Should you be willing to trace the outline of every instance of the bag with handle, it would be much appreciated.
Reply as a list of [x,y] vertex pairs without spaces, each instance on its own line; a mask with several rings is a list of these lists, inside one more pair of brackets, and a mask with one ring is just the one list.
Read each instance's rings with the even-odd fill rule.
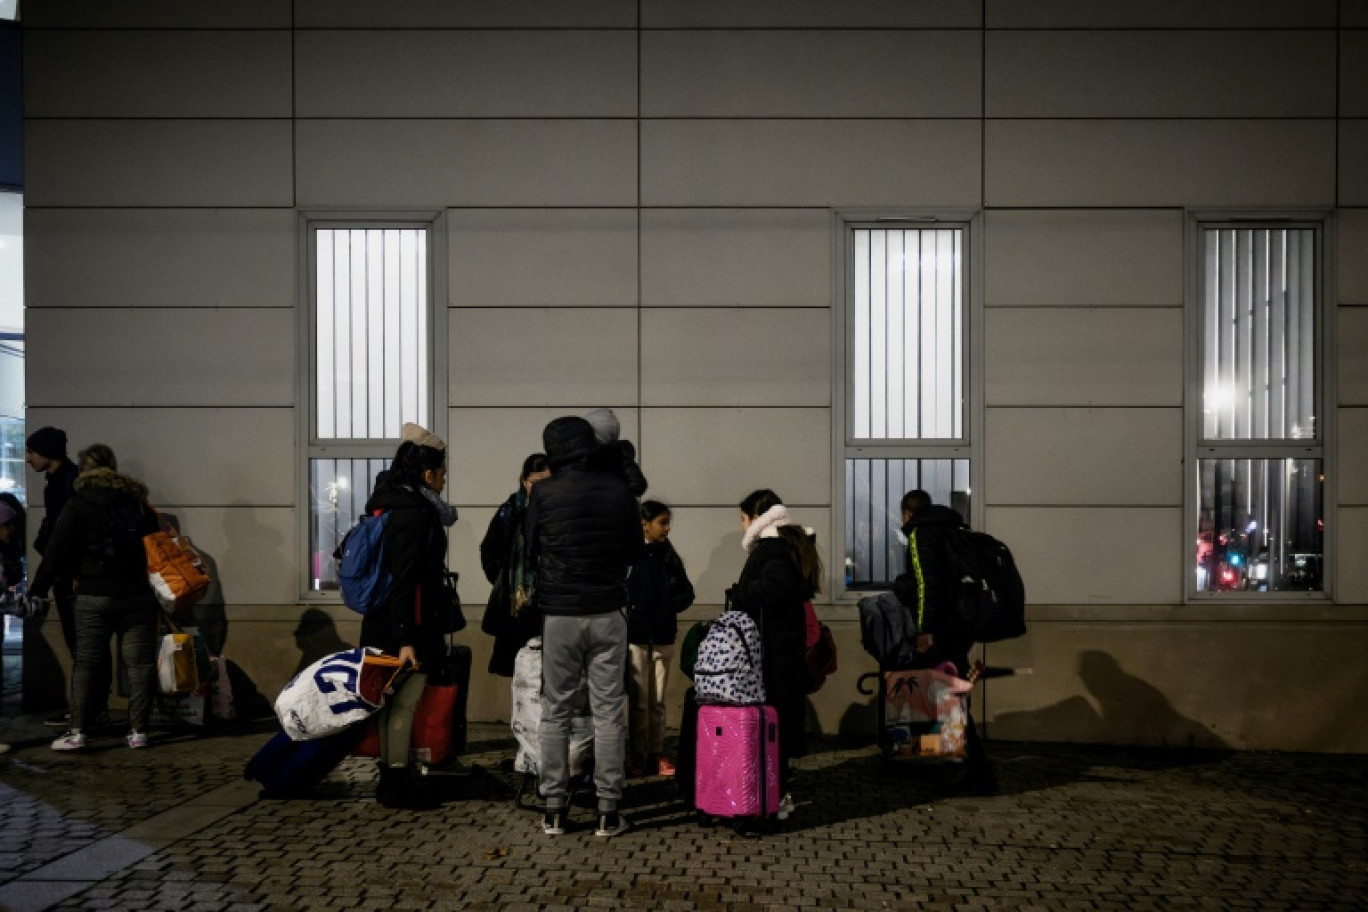
[[188,537],[165,529],[143,536],[143,544],[147,562],[149,581],[163,610],[174,612],[198,603],[207,591],[212,581],[199,554]]
[[318,739],[341,731],[371,716],[382,707],[386,692],[403,666],[398,658],[367,647],[360,647],[324,657],[303,670],[287,683],[275,703],[276,714],[284,730],[291,739],[298,741]]
[[712,622],[699,647],[697,660],[694,667],[694,679],[698,701],[703,704],[757,705],[766,703],[766,693],[763,681],[762,642],[758,627],[750,616],[739,610],[727,610]]
[[960,579],[956,605],[959,618],[976,642],[989,643],[1019,637],[1027,631],[1024,616],[1024,584],[1010,551],[1005,544],[987,533],[966,528],[947,530],[944,537],[949,560]]
[[385,567],[383,557],[383,534],[390,517],[389,512],[377,510],[373,513],[362,516],[347,534],[334,554],[338,561],[338,584],[344,603],[354,611],[364,614],[382,604],[389,590],[391,575]]

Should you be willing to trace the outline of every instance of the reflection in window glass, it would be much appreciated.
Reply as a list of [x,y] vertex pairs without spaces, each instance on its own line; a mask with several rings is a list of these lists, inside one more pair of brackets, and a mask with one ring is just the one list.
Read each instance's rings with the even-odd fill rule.
[[1205,459],[1198,462],[1200,495],[1196,555],[1197,591],[1202,592],[1237,591],[1318,591],[1322,589],[1323,517],[1322,511],[1323,481],[1321,461],[1313,459]]
[[905,570],[906,541],[901,534],[901,500],[906,491],[924,489],[935,503],[952,507],[967,519],[969,515],[969,460],[960,459],[846,459],[845,464],[846,513],[845,518],[845,588],[849,590],[890,589],[893,579]]
[[311,591],[337,590],[337,565],[332,555],[346,534],[363,513],[377,474],[389,466],[390,459],[310,459],[310,489],[311,519],[310,523]]

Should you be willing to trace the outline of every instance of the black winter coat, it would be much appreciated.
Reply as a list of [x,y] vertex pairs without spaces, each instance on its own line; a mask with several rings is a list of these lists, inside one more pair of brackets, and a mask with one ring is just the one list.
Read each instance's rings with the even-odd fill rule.
[[[382,537],[383,560],[392,577],[383,605],[364,615],[360,643],[394,655],[404,646],[413,646],[420,665],[432,665],[444,655],[444,636],[433,622],[436,616],[435,608],[445,596],[443,588],[447,540],[436,509],[420,492],[404,485],[387,482],[378,487],[366,504],[366,513],[382,510],[391,513]],[[431,606],[433,610],[424,612],[424,606]]]
[[527,508],[527,495],[521,488],[505,501],[492,518],[480,547],[481,564],[487,580],[493,584],[481,625],[482,632],[495,637],[488,669],[491,674],[507,677],[513,677],[516,654],[531,637],[530,632],[513,618],[511,612],[512,583],[511,573],[514,566],[527,560],[523,532]]
[[902,530],[908,539],[907,570],[894,581],[894,593],[903,604],[913,609],[918,621],[918,630],[933,635],[936,647],[925,655],[925,665],[933,666],[947,660],[955,662],[962,674],[967,671],[967,657],[974,636],[960,623],[956,609],[959,580],[950,562],[944,538],[947,531],[964,527],[963,517],[956,511],[943,505],[932,505],[925,508],[905,524]]
[[587,463],[598,447],[590,423],[580,418],[554,419],[542,435],[553,475],[532,487],[526,522],[526,539],[536,571],[537,605],[543,615],[589,616],[624,609],[627,604],[627,574],[639,556],[643,545],[638,504],[622,480],[613,474],[591,470]]
[[42,560],[30,587],[31,595],[46,598],[55,580],[74,577],[80,594],[126,599],[152,595],[142,537],[159,529],[156,513],[145,502],[147,490],[142,483],[106,468],[98,468],[82,474],[76,479],[72,495],[53,525]]
[[675,642],[678,624],[677,615],[694,603],[695,593],[681,560],[670,541],[645,543],[643,556],[633,567],[629,579],[628,634],[630,643],[636,645],[670,645]]
[[55,528],[56,522],[74,491],[74,485],[79,473],[77,466],[64,456],[58,469],[47,477],[44,492],[44,515],[34,542],[34,550],[41,555],[46,553],[48,542]]
[[805,659],[806,612],[804,606],[813,594],[807,590],[791,548],[782,537],[762,537],[756,539],[736,585],[728,593],[733,607],[742,610],[755,621],[761,632],[763,656],[763,678],[769,703],[774,706],[779,717],[781,753],[784,760],[804,753],[804,703],[808,678]]

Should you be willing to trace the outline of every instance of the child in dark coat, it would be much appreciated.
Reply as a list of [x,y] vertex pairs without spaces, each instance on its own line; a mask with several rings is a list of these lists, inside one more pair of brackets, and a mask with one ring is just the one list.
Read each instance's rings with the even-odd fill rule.
[[665,696],[670,668],[674,663],[677,616],[694,602],[695,594],[681,559],[668,539],[671,528],[671,513],[667,505],[649,499],[640,506],[646,553],[633,567],[628,580],[629,595],[628,618],[629,654],[629,757],[626,774],[637,777],[648,774],[673,776],[676,768],[664,752]]

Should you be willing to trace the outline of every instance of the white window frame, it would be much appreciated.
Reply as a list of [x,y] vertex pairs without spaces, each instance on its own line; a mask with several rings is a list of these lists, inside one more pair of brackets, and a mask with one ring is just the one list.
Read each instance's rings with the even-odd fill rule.
[[[1336,468],[1335,464],[1336,402],[1334,389],[1333,328],[1335,310],[1332,286],[1334,238],[1332,214],[1324,212],[1230,212],[1188,212],[1186,246],[1188,257],[1185,333],[1186,345],[1184,497],[1182,527],[1182,572],[1184,601],[1193,604],[1328,602],[1333,599],[1335,559]],[[1315,233],[1315,387],[1316,437],[1261,440],[1210,440],[1203,438],[1205,301],[1204,296],[1205,268],[1204,231],[1210,228],[1270,229],[1312,229]],[[1200,462],[1207,459],[1312,459],[1320,461],[1324,478],[1322,493],[1322,586],[1321,590],[1199,591],[1195,569],[1200,505]]]
[[297,438],[301,446],[296,468],[298,551],[303,560],[298,574],[300,602],[341,603],[340,594],[334,590],[313,590],[312,573],[311,532],[312,518],[311,463],[319,459],[392,459],[401,438],[318,438],[317,351],[316,231],[320,229],[424,229],[427,233],[427,302],[428,384],[431,415],[429,429],[444,439],[448,437],[447,341],[448,335],[446,218],[443,212],[429,211],[369,212],[343,211],[302,211],[298,218],[299,288],[298,350],[300,355],[297,408]]
[[[834,603],[852,603],[875,589],[845,589],[846,507],[850,494],[846,489],[846,459],[955,459],[968,461],[970,510],[965,520],[979,528],[983,515],[982,478],[983,467],[982,448],[984,419],[983,342],[982,217],[979,211],[881,212],[851,211],[835,212],[833,232],[833,305],[832,474],[831,546],[826,590]],[[962,229],[961,269],[963,314],[961,340],[963,408],[961,438],[861,440],[853,436],[851,369],[855,361],[853,231],[869,228],[899,230],[954,228]],[[886,508],[895,513],[899,504],[895,498]]]

